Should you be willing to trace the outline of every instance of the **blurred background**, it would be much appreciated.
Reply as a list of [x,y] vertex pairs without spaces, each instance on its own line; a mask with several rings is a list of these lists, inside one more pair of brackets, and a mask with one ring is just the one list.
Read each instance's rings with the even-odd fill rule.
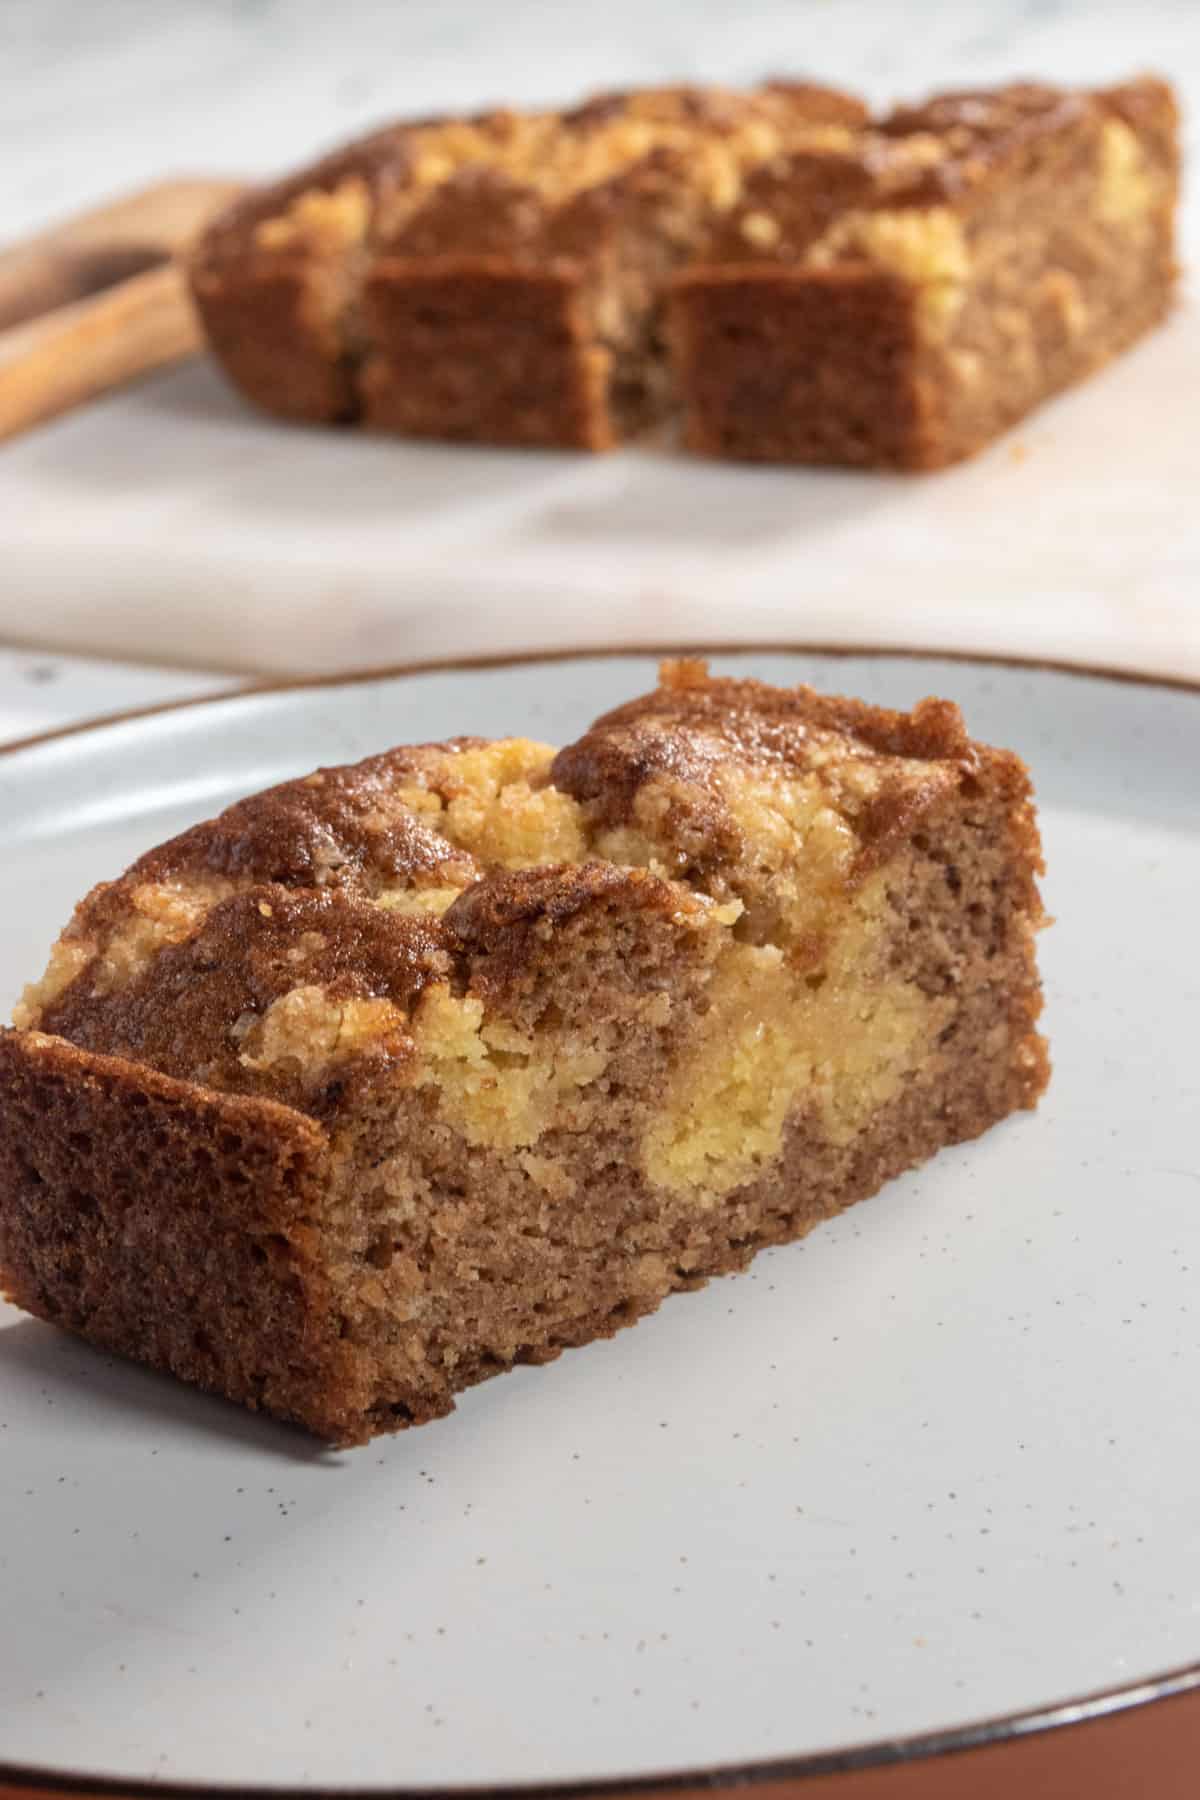
[[[1200,678],[1200,539],[1192,516],[1200,339],[1188,300],[1172,324],[1096,381],[1039,414],[1012,440],[948,475],[920,478],[719,466],[639,448],[603,458],[451,448],[278,426],[247,411],[204,357],[173,367],[0,445],[0,738],[76,716],[244,679],[553,646],[755,641],[898,646],[1024,656]],[[883,102],[1023,75],[1087,85],[1154,68],[1178,83],[1193,145],[1200,92],[1200,9],[1189,0],[887,0],[609,1],[487,0],[329,5],[327,0],[7,0],[0,12],[0,241],[12,246],[75,212],[180,177],[261,179],[390,117],[499,102],[556,102],[611,85],[680,81],[750,82],[766,74],[803,73]],[[1183,250],[1194,255],[1196,204],[1188,191]]]

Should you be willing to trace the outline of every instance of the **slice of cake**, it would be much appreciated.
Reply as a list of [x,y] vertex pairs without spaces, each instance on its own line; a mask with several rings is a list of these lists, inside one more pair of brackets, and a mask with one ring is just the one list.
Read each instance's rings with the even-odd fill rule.
[[1036,1102],[1048,1076],[1034,954],[1039,846],[1028,777],[1017,756],[971,742],[954,705],[927,699],[906,715],[796,689],[709,678],[702,664],[667,664],[659,691],[611,714],[559,754],[521,739],[403,748],[260,793],[154,851],[84,899],[0,1043],[0,1273],[16,1303],[89,1339],[345,1443],[449,1412],[456,1390],[519,1362],[542,1362],[653,1310],[669,1292],[744,1265],[762,1245],[790,1240],[938,1150]]
[[747,173],[738,202],[718,221],[710,241],[671,287],[670,330],[687,444],[714,456],[923,469],[951,463],[977,450],[1044,400],[1114,357],[1167,315],[1175,287],[1174,216],[1178,191],[1177,114],[1170,88],[1146,79],[1093,94],[1029,85],[937,98],[922,107],[901,109],[845,145],[796,150]]

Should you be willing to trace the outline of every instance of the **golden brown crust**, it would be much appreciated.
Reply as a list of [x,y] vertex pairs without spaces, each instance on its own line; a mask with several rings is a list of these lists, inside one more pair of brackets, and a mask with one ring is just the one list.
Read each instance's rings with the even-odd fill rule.
[[[589,927],[619,932],[625,924],[657,919],[676,927],[702,921],[707,915],[700,899],[642,868],[622,869],[610,863],[588,862],[575,868],[551,867],[527,870],[482,881],[455,901],[443,918],[447,942],[464,961],[467,990],[490,1001],[526,993],[543,975],[548,942],[561,940],[565,928],[586,916]],[[585,999],[586,976],[581,970],[580,999]]]
[[986,202],[990,188],[1023,180],[1033,167],[1061,153],[1076,161],[1094,145],[1109,106],[1104,98],[1029,82],[1009,86],[944,94],[918,105],[894,109],[844,146],[800,149],[749,172],[739,204],[723,217],[695,258],[694,273],[712,264],[797,263],[847,214],[949,208],[965,215]]
[[900,139],[928,133],[940,140],[944,153],[934,167],[941,192],[948,197],[985,177],[1035,138],[1050,136],[1084,119],[1092,103],[1088,95],[1041,83],[1015,82],[995,88],[952,91],[936,95],[917,104],[894,108],[879,121],[880,132]]
[[845,754],[971,763],[977,753],[956,703],[934,698],[920,700],[910,713],[884,708],[846,696],[823,694],[803,683],[786,689],[754,679],[710,678],[705,662],[683,659],[663,663],[658,689],[603,715],[591,729],[596,732],[653,716],[675,726],[703,724],[736,760],[747,762],[786,762],[801,768],[808,760],[814,728],[846,738]]
[[1158,76],[1147,74],[1097,91],[1094,98],[1103,109],[1127,124],[1152,151],[1160,166],[1167,167],[1177,158],[1180,111],[1178,100],[1170,84]]
[[[371,1051],[374,1074],[410,1054],[403,1022],[433,980],[464,984],[472,956],[491,954],[502,923],[506,974],[575,909],[613,891],[622,906],[686,916],[694,902],[681,880],[724,900],[749,844],[736,804],[744,777],[807,782],[852,834],[852,881],[880,866],[938,800],[966,783],[986,782],[1009,808],[1029,805],[1028,773],[1016,755],[973,744],[954,704],[929,698],[907,714],[812,690],[709,677],[704,663],[665,662],[658,689],[607,714],[546,765],[545,787],[578,809],[579,863],[508,873],[463,849],[444,808],[463,787],[462,765],[486,746],[475,738],[393,750],[345,767],[324,769],[252,796],[139,858],[119,880],[98,886],[80,905],[62,940],[81,960],[32,1021],[85,1046],[236,1092],[271,1093],[319,1114],[330,1088],[258,1063],[242,1043],[245,1028],[296,987],[317,987],[337,1003],[352,998],[387,1001],[397,1009],[397,1026]],[[648,799],[654,809],[653,845],[633,852],[610,835],[638,820]],[[613,844],[620,855],[653,855],[674,880],[600,860]],[[425,891],[459,900],[425,917],[418,906]],[[438,811],[414,810],[424,795]]]
[[331,887],[366,895],[408,879],[419,885],[466,884],[480,874],[474,858],[448,841],[413,811],[403,795],[413,789],[443,793],[451,787],[454,758],[484,741],[466,736],[443,744],[398,748],[349,765],[321,769],[251,796],[141,857],[124,879],[132,884],[190,874],[246,879],[295,887]]
[[[649,782],[670,785],[673,798],[663,829],[689,853],[680,870],[690,879],[703,879],[715,862],[734,862],[743,851],[743,836],[725,797],[723,775],[730,767],[785,775],[815,774],[831,805],[852,824],[857,843],[856,880],[880,865],[949,786],[977,777],[985,763],[1015,800],[1030,793],[1028,774],[1018,757],[972,744],[956,705],[928,698],[906,714],[801,687],[781,690],[756,681],[711,680],[700,664],[666,664],[658,691],[606,714],[576,743],[559,754],[552,768],[553,779],[578,799],[596,824],[617,827],[636,817],[639,795]],[[934,765],[925,779],[912,769],[913,762]]]
[[335,1074],[316,1091],[280,1064],[261,1068],[244,1054],[243,1031],[294,989],[316,987],[334,1003],[358,998],[387,1000],[397,1009],[396,1027],[365,1050],[372,1074],[381,1073],[412,1054],[404,1023],[425,984],[448,976],[450,966],[436,925],[392,914],[336,890],[292,892],[270,885],[255,886],[216,904],[182,942],[165,944],[127,986],[97,994],[82,977],[45,1013],[44,1026],[84,1048],[110,1054],[226,1092],[259,1093],[318,1114],[337,1102],[342,1088]]

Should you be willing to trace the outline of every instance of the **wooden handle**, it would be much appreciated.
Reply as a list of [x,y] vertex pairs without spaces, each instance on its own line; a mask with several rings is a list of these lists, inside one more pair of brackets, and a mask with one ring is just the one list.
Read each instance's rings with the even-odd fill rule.
[[0,335],[0,441],[105,392],[133,378],[192,355],[203,347],[203,334],[191,304],[183,271],[173,263],[137,276],[93,298],[67,306]]
[[162,183],[71,218],[19,244],[0,250],[0,332],[63,305],[69,305],[161,263],[180,253],[212,215],[240,192],[239,184],[229,180],[189,179]]
[[78,216],[0,254],[0,441],[65,411],[129,380],[192,355],[202,348],[203,339],[177,259],[212,215],[238,194],[241,185],[227,180],[181,180],[158,185]]

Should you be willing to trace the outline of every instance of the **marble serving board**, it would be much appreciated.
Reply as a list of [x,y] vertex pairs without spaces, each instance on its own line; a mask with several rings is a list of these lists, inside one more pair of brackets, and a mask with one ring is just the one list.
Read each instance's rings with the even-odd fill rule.
[[416,445],[355,434],[278,427],[245,412],[210,365],[200,362],[46,429],[6,453],[0,505],[10,635],[48,646],[241,670],[300,673],[481,653],[618,644],[785,642],[1014,655],[1200,678],[1200,518],[1192,499],[1200,451],[1192,410],[1177,403],[1189,373],[1200,388],[1200,322],[1191,310],[1153,341],[971,464],[937,477],[904,477],[721,466],[650,448],[599,458]]
[[[72,651],[283,675],[473,654],[620,644],[787,642],[1018,656],[1200,678],[1200,515],[1193,498],[1200,455],[1200,305],[1186,300],[1168,328],[1083,388],[1053,404],[972,464],[932,477],[718,466],[657,446],[602,457],[455,448],[280,426],[248,412],[202,359],[11,443],[0,458],[0,638]],[[750,79],[772,69],[810,69],[878,99],[1035,72],[1052,79],[1101,82],[1149,65],[1179,76],[1185,94],[1200,63],[1200,9],[1154,0],[1141,5],[996,1],[974,8],[927,0],[916,10],[862,0],[728,8],[670,0],[654,11],[616,0],[600,13],[514,1],[497,35],[488,6],[457,0],[438,9],[373,9],[351,33],[307,0],[268,0],[222,21],[165,15],[145,31],[114,10],[104,39],[61,51],[66,0],[13,0],[29,32],[0,141],[0,226],[26,225],[172,168],[272,169],[392,113],[561,96],[627,80]],[[34,156],[45,121],[35,102],[42,54],[58,94],[55,159]],[[139,103],[126,120],[120,96],[133,83]],[[1190,200],[1184,250],[1200,238]]]

